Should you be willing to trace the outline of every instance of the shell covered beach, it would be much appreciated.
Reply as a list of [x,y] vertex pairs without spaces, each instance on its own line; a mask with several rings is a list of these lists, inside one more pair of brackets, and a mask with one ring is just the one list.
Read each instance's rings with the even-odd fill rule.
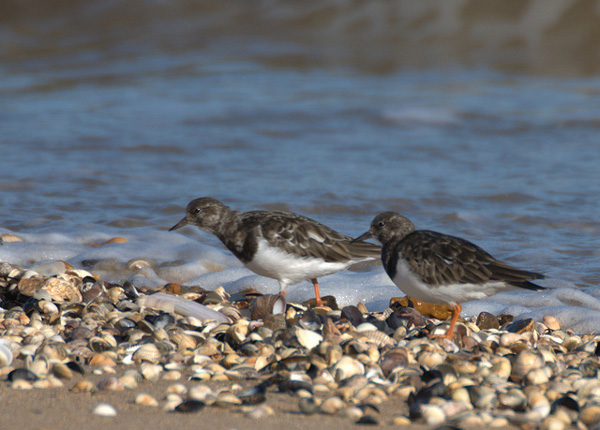
[[[0,2],[0,314],[0,428],[149,428],[237,428],[378,427],[596,428],[599,415],[598,338],[600,331],[599,204],[600,66],[600,2],[593,0],[490,2],[475,0],[364,2],[345,0],[293,3],[277,0],[251,2],[74,0],[7,0]],[[452,340],[431,337],[447,331],[450,312],[403,296],[377,261],[318,278],[326,306],[315,307],[311,282],[291,286],[282,302],[277,281],[251,272],[212,235],[191,226],[168,232],[182,216],[188,201],[208,195],[239,211],[280,210],[302,214],[353,238],[365,232],[376,214],[390,210],[406,216],[421,230],[431,230],[467,239],[509,265],[544,275],[541,291],[514,290],[465,303]]]
[[[599,335],[578,335],[561,327],[557,319],[547,315],[541,323],[528,319],[516,321],[509,315],[479,314],[476,318],[461,320],[452,339],[430,337],[446,332],[450,306],[432,306],[407,298],[393,299],[383,312],[369,312],[362,303],[338,309],[333,296],[325,297],[326,306],[315,307],[313,303],[287,303],[279,295],[264,295],[252,289],[229,295],[223,288],[207,291],[198,286],[167,284],[158,291],[142,291],[130,283],[116,284],[96,279],[92,273],[55,260],[25,269],[4,262],[0,265],[0,296],[4,305],[0,322],[0,350],[3,408],[28,409],[46,423],[58,418],[50,409],[76,405],[75,418],[67,414],[70,425],[85,423],[86,427],[150,420],[149,428],[175,420],[185,426],[210,421],[215,428],[256,428],[273,425],[300,429],[315,422],[324,425],[397,427],[450,425],[459,428],[541,428],[545,429],[594,428],[600,421]],[[7,422],[21,423],[18,413]]]

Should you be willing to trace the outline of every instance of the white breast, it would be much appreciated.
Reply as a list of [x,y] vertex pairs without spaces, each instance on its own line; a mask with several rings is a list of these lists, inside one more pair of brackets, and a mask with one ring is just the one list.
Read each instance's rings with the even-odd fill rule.
[[246,263],[246,267],[258,274],[276,279],[281,283],[283,288],[288,285],[292,285],[308,279],[317,278],[338,272],[348,267],[353,262],[327,262],[319,258],[301,257],[288,253],[281,249],[274,247],[270,247],[265,239],[261,238],[258,241],[258,250],[251,262]]
[[407,262],[400,258],[397,264],[397,271],[393,281],[406,295],[426,302],[438,304],[459,303],[474,300],[483,299],[497,292],[513,288],[504,282],[490,282],[482,284],[461,283],[433,286],[425,283],[418,278],[410,269]]

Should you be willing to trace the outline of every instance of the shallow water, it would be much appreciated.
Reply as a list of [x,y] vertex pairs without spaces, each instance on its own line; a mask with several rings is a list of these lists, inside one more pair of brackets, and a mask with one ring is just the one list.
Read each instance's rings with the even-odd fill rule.
[[[165,231],[181,218],[187,201],[205,195],[215,196],[240,211],[261,208],[290,210],[310,216],[352,237],[365,231],[374,215],[383,210],[401,211],[420,227],[469,238],[503,260],[548,275],[545,286],[578,288],[565,295],[516,293],[465,306],[465,316],[487,308],[499,313],[508,308],[516,314],[549,306],[574,328],[600,330],[600,317],[586,312],[588,322],[573,322],[583,306],[600,310],[592,297],[599,297],[599,174],[600,78],[594,72],[594,43],[582,43],[581,61],[545,68],[557,59],[544,48],[571,25],[568,10],[556,12],[554,34],[532,24],[522,40],[537,40],[538,46],[510,50],[501,44],[495,48],[493,33],[481,36],[488,49],[462,44],[458,29],[449,43],[467,51],[439,57],[440,41],[421,42],[419,51],[410,44],[401,24],[388,23],[374,10],[365,16],[363,6],[339,2],[329,10],[320,6],[287,6],[274,2],[260,2],[260,20],[240,4],[232,10],[181,3],[146,2],[139,16],[118,2],[63,3],[51,12],[41,2],[24,2],[29,8],[14,3],[6,17],[0,67],[0,137],[3,142],[0,175],[0,233],[16,233],[26,241],[0,245],[0,260],[30,266],[39,261],[62,259],[113,280],[129,279],[154,285],[174,281],[211,287],[222,284],[231,291],[248,286],[275,292],[277,283],[246,271],[215,239],[191,227],[172,233]],[[335,294],[341,305],[365,301],[372,309],[381,308],[392,296],[400,294],[378,266],[365,271],[340,273],[321,280],[323,294]],[[444,34],[443,18],[419,24],[419,11],[414,10],[413,37],[431,27]],[[151,260],[152,268],[138,273],[124,264],[137,257]],[[307,282],[290,291],[291,299],[309,299],[312,287]],[[526,11],[520,11],[501,23],[517,33]],[[130,241],[97,248],[87,246],[117,235]],[[473,29],[482,18],[459,15],[460,26]],[[352,27],[364,28],[366,48],[355,44]],[[578,18],[580,28],[595,22],[592,15]],[[309,28],[324,38],[321,43],[311,39]],[[415,63],[403,61],[417,52]],[[529,2],[532,11],[540,2]],[[327,25],[317,18],[328,16]]]

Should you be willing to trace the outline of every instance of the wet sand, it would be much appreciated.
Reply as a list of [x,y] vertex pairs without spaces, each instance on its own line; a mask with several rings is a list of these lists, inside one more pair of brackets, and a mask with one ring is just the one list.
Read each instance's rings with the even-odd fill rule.
[[[167,387],[175,383],[184,383],[188,388],[199,381],[187,381],[185,377],[178,381],[141,382],[137,389],[121,391],[97,391],[93,393],[73,393],[68,390],[80,380],[87,379],[96,383],[107,375],[77,375],[66,382],[63,388],[20,390],[13,389],[7,380],[0,381],[0,428],[5,429],[30,429],[34,430],[57,429],[71,429],[104,430],[108,427],[121,428],[142,428],[146,430],[162,430],[176,427],[180,429],[207,428],[217,430],[224,429],[273,430],[277,429],[302,430],[317,428],[332,428],[357,429],[366,427],[424,429],[431,428],[424,425],[412,425],[408,427],[395,426],[392,422],[394,415],[407,412],[406,403],[392,396],[387,402],[378,406],[380,413],[373,413],[380,425],[356,425],[348,418],[340,416],[329,416],[321,414],[307,415],[300,413],[296,398],[284,393],[279,393],[275,387],[268,391],[266,404],[274,410],[274,415],[258,419],[247,418],[239,407],[226,408],[214,406],[208,406],[198,412],[190,413],[171,412],[163,410]],[[98,403],[109,403],[117,409],[118,413],[117,417],[103,417],[94,415],[92,411]],[[160,402],[158,407],[135,405],[135,397],[141,392],[150,394]],[[207,383],[215,388],[226,384]],[[123,373],[118,371],[117,376]]]

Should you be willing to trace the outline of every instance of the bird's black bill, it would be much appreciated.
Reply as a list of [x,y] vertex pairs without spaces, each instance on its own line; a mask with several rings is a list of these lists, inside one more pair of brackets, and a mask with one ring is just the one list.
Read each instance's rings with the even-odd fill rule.
[[369,231],[366,232],[353,240],[352,240],[351,244],[352,243],[365,240],[373,237],[372,233]]
[[169,229],[169,231],[172,231],[180,228],[184,226],[189,224],[189,223],[186,218],[183,218],[181,221],[174,226]]

